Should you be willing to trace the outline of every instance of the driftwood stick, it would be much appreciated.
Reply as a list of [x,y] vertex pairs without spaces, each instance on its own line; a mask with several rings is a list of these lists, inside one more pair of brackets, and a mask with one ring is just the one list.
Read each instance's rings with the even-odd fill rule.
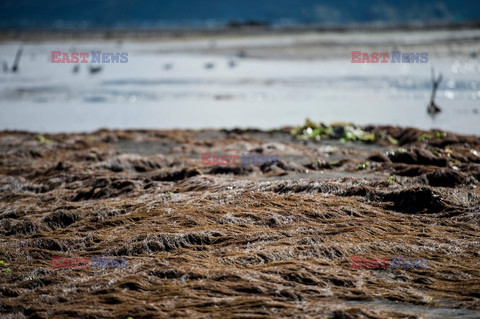
[[436,93],[441,82],[443,78],[442,74],[440,73],[438,77],[435,80],[435,72],[433,66],[431,70],[432,87],[432,91],[429,105],[427,111],[430,114],[435,114],[441,112],[441,110],[436,104],[434,100],[435,100]]
[[22,53],[23,48],[22,50],[21,46],[17,51],[14,62],[13,61],[12,71],[13,73],[17,72],[18,68],[18,67]]

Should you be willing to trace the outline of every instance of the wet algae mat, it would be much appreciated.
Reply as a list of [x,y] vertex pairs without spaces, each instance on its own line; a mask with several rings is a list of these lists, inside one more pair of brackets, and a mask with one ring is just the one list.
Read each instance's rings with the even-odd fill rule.
[[[151,130],[112,131],[103,130],[86,134],[63,134],[41,135],[24,132],[0,132],[0,318],[278,318],[480,318],[480,192],[480,138],[397,127],[366,127],[365,131],[390,138],[369,141],[341,141],[337,139],[300,139],[292,135],[289,128],[266,132],[254,130],[155,131]],[[202,165],[201,153],[239,155],[278,155],[278,161],[256,165]],[[422,258],[428,261],[428,268],[406,263],[394,268],[392,257]],[[121,267],[114,263],[92,268],[92,260],[100,257],[121,258],[127,262]],[[371,263],[352,265],[353,256],[372,261],[379,257],[390,261],[383,268]],[[74,258],[87,258],[86,267],[79,267]],[[54,256],[62,257],[63,263],[51,262]]]

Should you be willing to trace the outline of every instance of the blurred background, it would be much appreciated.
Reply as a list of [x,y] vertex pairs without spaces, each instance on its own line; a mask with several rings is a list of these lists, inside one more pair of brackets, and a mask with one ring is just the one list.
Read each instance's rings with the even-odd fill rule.
[[[267,129],[300,124],[307,118],[322,122],[345,121],[354,123],[410,126],[427,129],[434,128],[469,134],[480,134],[480,1],[395,1],[237,0],[190,0],[136,1],[130,0],[102,1],[94,0],[53,2],[3,0],[0,5],[0,129],[52,132],[92,131],[101,128],[216,128],[251,127]],[[128,52],[128,64],[51,64],[51,51],[74,52]],[[352,50],[367,52],[429,52],[428,63],[351,64]],[[443,76],[434,101],[442,111],[434,115],[427,113],[432,91],[431,69]]]

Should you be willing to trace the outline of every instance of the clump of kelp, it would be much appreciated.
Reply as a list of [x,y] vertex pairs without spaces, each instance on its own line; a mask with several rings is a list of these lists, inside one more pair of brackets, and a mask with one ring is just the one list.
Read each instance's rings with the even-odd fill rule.
[[[320,130],[318,138],[339,138],[320,142],[292,138],[289,127],[267,132],[253,129],[193,130],[102,130],[90,133],[49,134],[3,131],[0,135],[0,318],[253,318],[399,318],[456,317],[480,318],[480,271],[478,267],[480,220],[480,137],[389,126],[323,125],[308,123],[298,132]],[[278,163],[271,165],[202,165],[202,154],[242,154],[278,154]],[[128,260],[128,268],[67,268],[52,268],[52,256],[67,258],[122,257]],[[352,268],[351,259],[355,256],[371,258],[426,258],[429,268],[369,268]],[[398,139],[398,146],[390,145],[385,136]],[[341,138],[360,142],[339,144]]]
[[359,141],[367,143],[373,143],[379,140],[384,140],[391,144],[395,145],[399,143],[395,138],[388,134],[380,132],[371,132],[366,130],[366,129],[352,123],[337,122],[327,125],[321,122],[316,123],[307,118],[304,124],[305,125],[296,127],[290,133],[300,139],[309,140],[336,139],[343,142],[354,141]]

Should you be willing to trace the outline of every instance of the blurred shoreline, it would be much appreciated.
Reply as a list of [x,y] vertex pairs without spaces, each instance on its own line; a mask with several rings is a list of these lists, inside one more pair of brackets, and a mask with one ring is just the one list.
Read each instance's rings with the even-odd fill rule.
[[134,38],[138,40],[160,40],[164,38],[185,38],[203,36],[213,36],[272,35],[313,33],[328,33],[335,32],[344,33],[367,32],[379,33],[401,31],[417,32],[422,31],[445,31],[476,30],[480,29],[480,22],[447,23],[415,23],[390,25],[385,23],[367,24],[352,24],[327,26],[321,25],[291,25],[287,26],[277,25],[272,25],[259,21],[250,21],[248,22],[231,22],[227,25],[211,27],[205,26],[194,26],[152,27],[138,27],[96,28],[10,28],[0,29],[0,42],[20,40],[29,41],[39,41],[73,39],[81,39],[90,40],[94,39],[113,40],[121,40]]
[[152,28],[138,29],[127,28],[107,29],[103,28],[75,29],[0,30],[0,46],[14,43],[23,44],[35,44],[57,42],[56,45],[69,45],[95,43],[96,47],[111,43],[120,48],[126,43],[151,44],[159,44],[155,47],[147,47],[142,51],[149,50],[158,53],[175,53],[184,52],[215,55],[231,55],[242,54],[246,57],[261,59],[288,60],[311,60],[337,58],[348,59],[352,50],[362,49],[391,51],[395,49],[425,51],[442,56],[452,56],[473,53],[480,55],[480,22],[478,23],[409,25],[350,25],[343,27],[320,27],[308,26],[286,27],[256,26],[241,25],[236,27],[196,28]]

